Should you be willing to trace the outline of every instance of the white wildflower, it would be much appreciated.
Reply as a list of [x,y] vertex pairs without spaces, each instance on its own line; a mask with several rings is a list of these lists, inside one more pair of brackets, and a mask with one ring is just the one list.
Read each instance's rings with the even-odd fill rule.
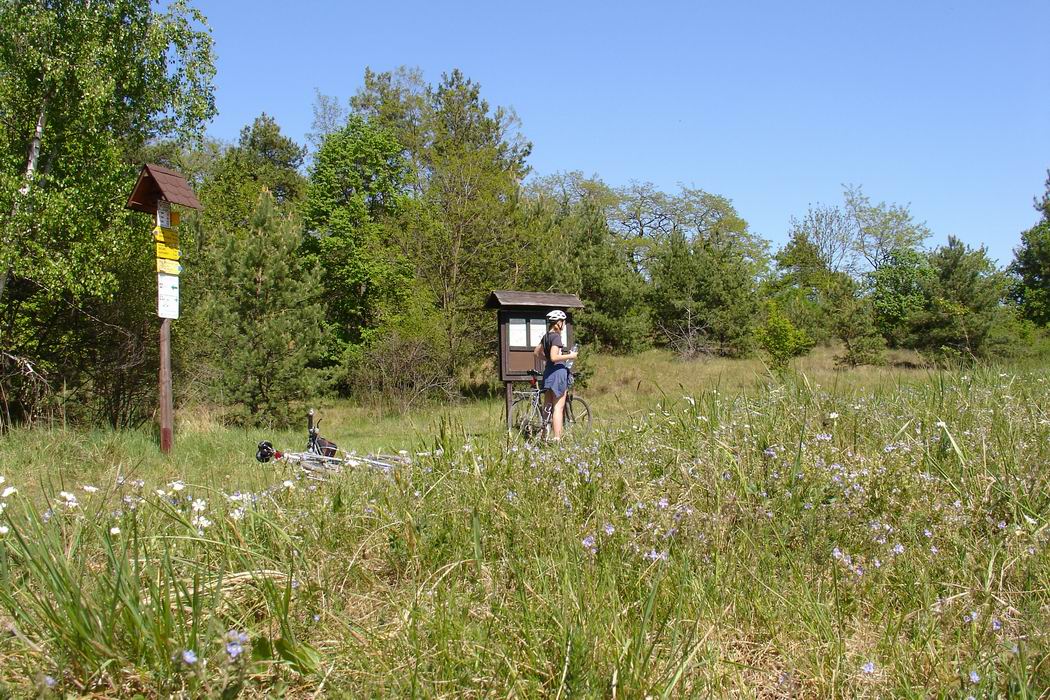
[[0,493],[0,497],[7,498],[18,493],[17,488],[9,486],[4,489],[2,493]]

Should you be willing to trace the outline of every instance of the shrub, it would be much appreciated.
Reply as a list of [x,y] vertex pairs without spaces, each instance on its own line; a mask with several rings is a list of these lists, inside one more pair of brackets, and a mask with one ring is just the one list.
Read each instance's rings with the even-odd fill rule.
[[806,354],[813,347],[813,342],[803,330],[796,328],[788,318],[782,313],[776,304],[770,303],[768,307],[766,322],[757,329],[756,336],[759,346],[767,355],[773,370],[784,371],[792,358]]

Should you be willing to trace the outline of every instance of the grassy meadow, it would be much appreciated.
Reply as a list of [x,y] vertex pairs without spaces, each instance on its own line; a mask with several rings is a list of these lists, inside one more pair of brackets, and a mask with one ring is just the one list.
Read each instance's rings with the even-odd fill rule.
[[411,453],[413,464],[392,470],[355,470],[322,483],[253,458],[257,441],[271,438],[279,449],[300,449],[306,432],[224,429],[204,407],[185,409],[178,416],[175,453],[161,458],[151,431],[21,430],[0,438],[0,533],[0,696],[243,697],[950,697],[1046,697],[1050,686],[1050,531],[1050,372],[1037,366],[926,370],[902,355],[895,366],[839,372],[826,352],[803,359],[787,377],[772,377],[758,361],[679,362],[661,352],[626,358],[597,357],[583,395],[594,410],[595,430],[537,450],[510,439],[501,427],[502,400],[482,400],[403,413],[340,403],[319,406],[322,434],[348,449]]

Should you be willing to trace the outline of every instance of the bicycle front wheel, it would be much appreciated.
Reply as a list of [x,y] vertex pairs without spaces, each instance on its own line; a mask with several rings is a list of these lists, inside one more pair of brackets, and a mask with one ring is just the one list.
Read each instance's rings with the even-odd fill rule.
[[542,428],[541,418],[533,401],[527,397],[522,397],[512,402],[510,428],[512,432],[516,432],[522,439],[527,440],[538,434]]
[[575,432],[584,432],[590,429],[591,425],[591,413],[589,407],[585,401],[577,397],[573,396],[566,401],[564,417],[564,425],[567,430],[571,430]]

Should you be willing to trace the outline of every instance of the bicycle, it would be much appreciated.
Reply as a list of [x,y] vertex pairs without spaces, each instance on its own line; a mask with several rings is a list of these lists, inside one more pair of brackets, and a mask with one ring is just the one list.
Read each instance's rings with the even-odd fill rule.
[[[545,391],[539,386],[538,380],[543,374],[534,370],[528,370],[531,388],[527,390],[517,390],[512,393],[517,397],[511,405],[511,427],[527,442],[538,438],[545,439],[551,430],[552,416],[552,406],[546,404],[544,400]],[[568,394],[566,399],[563,417],[563,432],[587,430],[591,427],[591,413],[588,405],[584,400],[574,395],[575,378],[581,375],[570,369]]]
[[262,441],[257,445],[256,459],[261,463],[267,463],[272,460],[290,465],[295,465],[307,472],[308,479],[325,480],[329,474],[339,474],[344,467],[370,466],[388,472],[397,466],[409,464],[410,460],[405,456],[377,455],[361,456],[341,450],[336,444],[321,437],[319,433],[320,418],[315,422],[315,411],[311,409],[307,413],[308,433],[306,449],[301,452],[283,452],[274,448],[271,441]]

